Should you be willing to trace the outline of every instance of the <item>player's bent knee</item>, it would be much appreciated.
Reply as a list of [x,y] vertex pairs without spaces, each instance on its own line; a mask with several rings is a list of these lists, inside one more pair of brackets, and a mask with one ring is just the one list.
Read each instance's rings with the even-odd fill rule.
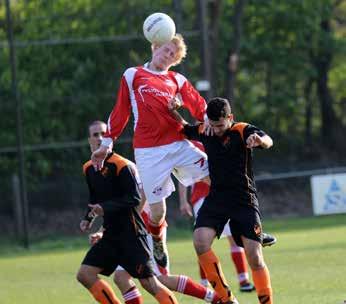
[[157,223],[158,224],[164,220],[166,213],[166,209],[165,202],[163,201],[160,202],[148,205],[150,206],[150,219],[153,223]]
[[254,253],[249,253],[251,254],[247,254],[248,260],[249,265],[252,270],[257,270],[263,268],[265,265],[263,258],[261,255]]
[[194,236],[194,241],[193,239],[195,249],[197,253],[199,255],[204,253],[210,250],[211,246],[209,242],[208,242],[202,238],[199,237],[195,238]]
[[202,228],[198,228],[194,231],[193,238],[194,246],[196,251],[199,255],[204,253],[210,250],[211,248],[212,243],[215,237],[215,232],[213,229],[205,227],[200,227]]
[[158,292],[158,288],[156,284],[155,283],[153,276],[152,278],[148,278],[142,279],[139,280],[141,284],[142,287],[151,294],[154,295]]
[[175,290],[177,289],[178,281],[179,280],[178,276],[164,275],[160,275],[159,277],[158,275],[158,280],[165,286],[171,290]]
[[77,281],[83,285],[83,286],[88,287],[91,285],[91,281],[90,274],[86,271],[82,269],[80,269],[77,274],[76,277]]
[[125,293],[130,289],[135,286],[135,284],[131,278],[131,276],[125,271],[121,270],[119,271],[115,271],[113,279],[114,282],[118,287],[122,293]]

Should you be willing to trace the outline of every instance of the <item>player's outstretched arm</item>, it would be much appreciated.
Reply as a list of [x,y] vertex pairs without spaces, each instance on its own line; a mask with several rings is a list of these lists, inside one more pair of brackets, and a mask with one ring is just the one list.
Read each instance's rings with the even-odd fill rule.
[[186,188],[183,184],[179,183],[178,187],[179,193],[179,208],[182,215],[186,215],[190,217],[194,216],[193,215],[191,206],[188,201],[187,196],[187,186]]
[[176,120],[184,126],[188,124],[188,123],[180,114],[177,110],[181,107],[181,103],[179,99],[175,98],[172,98],[168,103],[168,108],[171,114],[175,119]]
[[246,143],[248,148],[262,147],[262,148],[266,149],[270,148],[273,144],[273,142],[270,136],[266,135],[261,136],[256,133],[253,133],[247,138]]

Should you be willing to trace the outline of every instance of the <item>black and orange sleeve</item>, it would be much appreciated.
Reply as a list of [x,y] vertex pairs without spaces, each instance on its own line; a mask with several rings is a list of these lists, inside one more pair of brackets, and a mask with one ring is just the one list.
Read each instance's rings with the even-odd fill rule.
[[[254,134],[258,134],[261,137],[265,136],[267,134],[264,131],[253,125],[249,124],[247,124],[243,131],[243,138],[245,143],[247,139],[250,135]],[[255,148],[261,148],[263,147],[259,146]]]
[[200,141],[201,136],[202,134],[203,124],[193,125],[187,124],[186,126],[185,124],[183,131],[185,135],[188,139],[196,140]]
[[130,208],[138,206],[140,203],[141,197],[140,199],[140,194],[136,178],[133,173],[131,169],[129,164],[122,167],[118,172],[118,182],[117,187],[120,187],[121,191],[121,195],[111,200],[100,203],[105,213],[115,212],[121,209],[126,208]]

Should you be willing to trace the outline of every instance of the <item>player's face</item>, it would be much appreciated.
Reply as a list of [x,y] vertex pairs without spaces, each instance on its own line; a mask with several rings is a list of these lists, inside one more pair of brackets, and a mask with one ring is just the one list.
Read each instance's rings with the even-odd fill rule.
[[92,152],[96,150],[100,147],[103,137],[106,132],[106,124],[96,124],[89,127],[89,136],[88,140],[89,142],[90,148]]
[[169,42],[159,47],[154,47],[152,58],[152,64],[158,69],[163,71],[167,70],[176,62],[178,50],[175,44],[171,42]]
[[230,126],[233,119],[233,115],[231,113],[229,116],[225,118],[221,118],[217,121],[214,121],[209,119],[209,123],[215,135],[221,137]]

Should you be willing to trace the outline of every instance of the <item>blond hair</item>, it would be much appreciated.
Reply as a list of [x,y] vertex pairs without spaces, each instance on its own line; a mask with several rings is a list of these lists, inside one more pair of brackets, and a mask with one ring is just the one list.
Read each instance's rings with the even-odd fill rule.
[[[177,32],[169,43],[172,43],[176,46],[177,50],[176,59],[172,65],[173,66],[180,64],[182,60],[186,57],[187,51],[187,47],[185,43],[184,39],[182,35],[178,33]],[[155,48],[159,48],[161,46],[157,44],[152,44],[151,46],[152,52]]]
[[187,51],[187,47],[184,40],[183,36],[181,34],[177,33],[173,38],[171,41],[177,48],[178,52],[177,53],[176,60],[173,65],[177,65],[186,57]]

